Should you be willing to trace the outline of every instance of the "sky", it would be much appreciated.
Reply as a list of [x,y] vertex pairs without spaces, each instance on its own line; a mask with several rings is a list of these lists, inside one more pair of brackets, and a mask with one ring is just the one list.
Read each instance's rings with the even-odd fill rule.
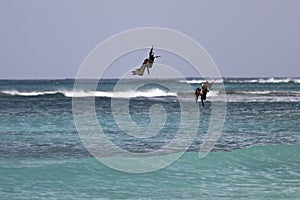
[[[113,0],[19,0],[0,0],[0,79],[50,79],[75,78],[78,70],[86,57],[97,45],[111,36],[130,29],[146,27],[159,27],[171,29],[181,32],[192,38],[205,48],[217,66],[222,76],[227,77],[300,77],[300,1],[292,0],[226,0],[222,1],[214,0],[191,0],[187,1],[161,0],[146,1],[140,0],[129,0],[125,1]],[[129,71],[132,67],[132,63],[141,63],[148,53],[144,51],[145,56],[129,56],[121,65]],[[118,67],[114,67],[106,77],[118,77]],[[194,71],[187,68],[186,75],[193,76]]]

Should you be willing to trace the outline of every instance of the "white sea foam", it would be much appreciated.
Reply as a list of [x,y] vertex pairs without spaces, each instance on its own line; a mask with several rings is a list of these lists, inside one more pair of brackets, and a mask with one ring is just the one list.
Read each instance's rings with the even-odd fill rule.
[[214,90],[210,90],[207,94],[208,97],[214,97],[219,96],[219,91]]
[[143,91],[136,91],[132,90],[124,91],[115,91],[117,92],[109,91],[69,91],[65,90],[49,91],[40,91],[22,92],[15,90],[5,90],[0,92],[3,94],[15,96],[28,96],[30,97],[35,96],[50,95],[57,94],[61,94],[67,97],[100,97],[119,98],[123,98],[144,97],[162,97],[173,96],[177,96],[177,93],[164,91],[160,89],[156,88],[152,89],[151,89]]
[[256,83],[259,81],[256,79],[252,79],[250,80],[230,80],[227,82],[234,83]]
[[38,91],[26,92],[22,92],[15,90],[5,90],[0,92],[3,94],[17,96],[33,96],[48,95],[62,93],[59,91]]
[[232,80],[228,80],[228,82],[233,83],[300,83],[300,79],[298,78],[277,78],[271,77],[273,78],[267,78],[251,79],[242,79]]
[[270,94],[273,92],[271,91],[241,91],[242,94],[254,94],[263,95]]
[[[198,80],[195,79],[191,80],[181,80],[178,82],[193,84],[200,84],[206,81],[207,80]],[[223,79],[218,79],[220,80],[215,80],[214,84],[215,83],[223,83]],[[213,81],[208,81],[211,82]]]
[[285,83],[292,82],[292,79],[288,78],[281,79],[269,78],[267,79],[259,79],[258,82],[261,83]]
[[144,91],[136,91],[132,90],[124,91],[113,91],[115,92],[109,91],[80,91],[64,92],[64,95],[68,97],[100,97],[119,98],[124,98],[143,97],[160,97],[173,96],[177,96],[177,94],[173,92],[167,92],[157,88],[153,89],[152,89]]

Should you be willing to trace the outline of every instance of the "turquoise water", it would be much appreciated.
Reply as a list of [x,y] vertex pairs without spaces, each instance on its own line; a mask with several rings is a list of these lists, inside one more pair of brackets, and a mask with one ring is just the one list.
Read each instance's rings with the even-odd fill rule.
[[4,168],[2,163],[1,170],[2,177],[1,186],[1,199],[22,198],[57,198],[61,199],[76,198],[165,198],[243,198],[259,199],[266,198],[284,198],[297,199],[299,196],[300,181],[299,156],[300,145],[273,145],[267,146],[252,147],[235,150],[231,152],[212,152],[204,160],[199,160],[196,153],[192,152],[187,153],[172,165],[166,168],[155,172],[142,174],[132,174],[116,171],[104,166],[95,159],[91,158],[71,159],[27,159],[22,161],[10,160]]
[[[168,91],[156,84],[148,85],[135,92],[130,89],[130,80],[122,94],[111,91],[118,80],[106,80],[98,86],[99,94],[88,91],[73,91],[73,80],[24,81],[4,80],[0,81],[0,122],[0,199],[151,199],[172,199],[176,198],[201,199],[239,198],[260,199],[297,199],[300,194],[300,95],[299,78],[266,78],[264,79],[224,79],[214,84],[204,108],[199,103],[200,119],[198,131],[187,152],[172,164],[159,170],[147,173],[135,174],[114,170],[95,159],[87,150],[80,139],[75,127],[72,112],[72,97],[84,99],[95,95],[96,111],[99,122],[113,143],[132,152],[152,151],[161,148],[172,139],[178,130],[181,113],[176,98],[183,95],[185,103],[195,105],[192,92],[182,90],[182,83],[189,83],[194,90],[201,81],[196,79],[180,80],[167,80],[177,87],[175,92]],[[117,98],[121,103],[130,97],[130,111],[132,119],[139,125],[150,123],[149,108],[155,104],[161,104],[165,109],[167,114],[166,122],[158,134],[148,139],[133,139],[120,129],[114,119],[110,107],[112,98]],[[224,93],[218,89],[221,83],[225,85],[227,102],[225,122],[221,136],[211,152],[203,159],[199,159],[199,148],[208,129],[212,102],[219,100]]]

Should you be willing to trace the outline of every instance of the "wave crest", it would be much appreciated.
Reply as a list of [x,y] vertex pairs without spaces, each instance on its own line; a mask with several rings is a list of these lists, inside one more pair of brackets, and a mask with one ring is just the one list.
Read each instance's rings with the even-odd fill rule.
[[298,78],[277,78],[271,77],[273,78],[266,78],[254,79],[238,80],[228,80],[228,82],[233,83],[263,83],[261,84],[268,83],[300,83],[300,79]]
[[173,92],[169,92],[156,88],[152,89],[151,89],[143,91],[136,91],[132,90],[124,91],[82,91],[84,90],[78,91],[69,91],[65,90],[49,91],[39,91],[23,92],[15,90],[5,90],[0,92],[0,94],[7,96],[18,96],[31,97],[49,95],[54,95],[61,94],[66,97],[97,97],[118,98],[124,98],[145,97],[166,97],[171,96],[176,97],[177,93]]
[[[214,82],[216,83],[262,83],[260,84],[269,83],[300,83],[300,78],[276,78],[272,77],[270,78],[258,78],[248,79],[250,78],[240,79],[231,78],[219,79]],[[183,83],[194,84],[200,84],[206,80],[198,79],[193,79],[191,80],[180,80],[179,82]]]

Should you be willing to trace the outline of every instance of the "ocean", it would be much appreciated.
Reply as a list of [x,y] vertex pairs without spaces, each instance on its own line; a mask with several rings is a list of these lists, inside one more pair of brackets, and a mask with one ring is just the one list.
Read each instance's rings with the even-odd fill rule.
[[[83,85],[88,85],[80,90],[73,90],[74,80],[0,80],[0,199],[222,199],[299,199],[300,192],[300,78],[225,78],[216,80],[208,95],[203,108],[200,101],[195,102],[193,91],[198,87],[203,80],[195,78],[185,79],[149,80],[143,86],[143,79],[127,80],[122,82],[122,90],[114,91],[118,79],[106,79],[99,82],[95,91],[87,89],[92,80],[82,80]],[[94,103],[92,110],[100,128],[112,145],[122,149],[126,153],[119,153],[106,146],[96,142],[95,151],[83,142],[89,134],[83,136],[76,130],[91,130],[80,127],[82,122],[76,122],[74,114],[82,109],[83,125],[91,122],[84,122],[85,107],[79,108],[88,101]],[[225,113],[222,128],[210,152],[203,158],[199,158],[199,152],[210,128],[215,126],[211,121],[213,114],[218,116],[218,106],[221,102]],[[129,162],[131,154],[142,161],[145,154],[148,159],[157,156],[163,159],[179,152],[179,157],[157,168],[144,173],[142,168]],[[181,131],[193,137],[185,144],[186,138],[178,138],[175,149],[168,146]],[[102,158],[106,159],[115,158],[117,168],[103,162]],[[118,109],[124,105],[128,107],[128,112]],[[199,117],[191,118],[195,109]],[[150,154],[165,148],[161,154]],[[97,141],[97,134],[91,134],[92,139]],[[124,165],[128,167],[130,173],[123,169]],[[134,88],[134,83],[139,83],[140,87]],[[165,86],[172,85],[172,91]],[[186,90],[186,84],[193,89]],[[154,125],[147,129],[148,124]],[[73,101],[77,102],[78,109]]]

